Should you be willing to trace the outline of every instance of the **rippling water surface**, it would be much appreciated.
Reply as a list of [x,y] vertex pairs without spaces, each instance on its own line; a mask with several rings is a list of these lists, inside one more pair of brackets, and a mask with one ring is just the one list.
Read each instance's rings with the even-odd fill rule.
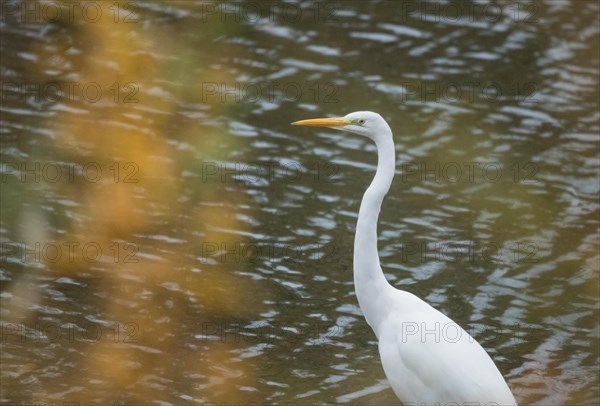
[[600,9],[595,1],[547,1],[537,2],[424,3],[416,1],[289,3],[245,2],[222,5],[189,1],[96,2],[57,17],[47,2],[4,2],[2,11],[1,202],[2,402],[95,402],[99,404],[237,404],[291,402],[295,404],[398,404],[381,368],[375,339],[357,304],[352,279],[353,234],[361,196],[373,176],[376,160],[374,145],[354,134],[289,126],[294,120],[368,110],[378,111],[390,123],[396,143],[397,176],[379,217],[379,246],[382,265],[390,282],[423,298],[465,327],[490,352],[520,404],[596,404],[600,399],[598,365],[599,126],[598,95]]

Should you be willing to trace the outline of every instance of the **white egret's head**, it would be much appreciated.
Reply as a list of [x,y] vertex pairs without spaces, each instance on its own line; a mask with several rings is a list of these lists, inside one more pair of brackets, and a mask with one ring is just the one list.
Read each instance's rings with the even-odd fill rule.
[[302,120],[294,122],[291,125],[312,126],[326,127],[338,130],[346,131],[365,136],[376,142],[383,137],[392,137],[391,129],[385,120],[377,113],[366,111],[360,111],[351,113],[343,117],[333,118],[322,118]]

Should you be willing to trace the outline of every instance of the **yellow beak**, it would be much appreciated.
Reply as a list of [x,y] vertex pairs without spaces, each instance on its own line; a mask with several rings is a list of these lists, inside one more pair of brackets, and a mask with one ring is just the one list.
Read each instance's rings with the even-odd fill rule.
[[317,118],[315,119],[310,119],[302,120],[291,123],[292,125],[305,126],[333,127],[338,127],[348,125],[348,121],[343,118]]

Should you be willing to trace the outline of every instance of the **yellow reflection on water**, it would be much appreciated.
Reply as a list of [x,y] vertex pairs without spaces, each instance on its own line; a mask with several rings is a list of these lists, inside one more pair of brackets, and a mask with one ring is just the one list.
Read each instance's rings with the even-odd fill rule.
[[[32,160],[47,161],[58,158],[67,162],[79,162],[93,181],[32,185],[31,200],[23,202],[34,208],[27,212],[42,220],[28,223],[29,245],[51,243],[74,250],[51,260],[42,255],[43,269],[38,271],[46,281],[66,279],[83,282],[71,292],[79,300],[80,309],[64,309],[53,320],[77,325],[73,333],[78,338],[85,320],[93,321],[100,331],[84,331],[85,339],[57,347],[34,341],[20,342],[24,354],[47,345],[54,359],[76,364],[76,373],[61,377],[62,388],[55,388],[52,380],[39,382],[33,401],[45,402],[52,393],[72,402],[131,400],[143,405],[165,398],[165,389],[178,386],[180,391],[197,400],[209,400],[210,393],[239,393],[234,387],[253,385],[254,377],[242,360],[231,361],[229,343],[200,341],[197,346],[183,347],[191,339],[185,325],[214,315],[227,316],[254,313],[238,277],[226,269],[204,268],[197,258],[198,246],[204,241],[219,241],[230,246],[240,242],[240,233],[215,234],[215,229],[244,230],[229,206],[203,206],[203,200],[217,196],[214,183],[193,183],[195,200],[181,199],[189,185],[182,181],[182,172],[195,164],[181,154],[172,138],[199,148],[196,159],[210,156],[216,147],[223,153],[219,140],[227,134],[213,129],[209,134],[194,121],[177,122],[182,98],[198,102],[187,80],[194,79],[194,73],[211,61],[201,58],[214,44],[196,54],[181,38],[177,26],[158,32],[141,29],[140,24],[117,23],[110,17],[92,23],[67,20],[53,45],[38,44],[32,51],[42,58],[39,70],[32,68],[27,74],[36,81],[44,78],[44,58],[51,58],[52,52],[65,52],[77,77],[71,74],[54,80],[96,84],[106,96],[94,103],[82,96],[57,101],[51,119],[42,124],[54,130],[52,145],[32,151]],[[38,277],[25,274],[12,283],[2,318],[7,323],[32,325],[45,316],[43,309],[56,306],[42,294],[47,285],[39,282]],[[21,379],[24,374],[48,367],[48,360],[43,357],[24,365],[7,379]],[[70,202],[63,212],[44,210],[58,199]],[[182,240],[167,247],[163,239],[146,238],[154,234]],[[115,2],[96,2],[109,17]],[[183,227],[196,231],[194,236],[172,234]],[[221,81],[227,74],[221,71],[216,78],[204,77],[196,79]],[[162,83],[171,93],[162,95],[155,85]],[[224,111],[225,105],[208,106],[214,112]],[[178,368],[178,362],[187,364],[186,372]],[[229,401],[243,400],[235,395]],[[8,391],[4,396],[19,396]]]

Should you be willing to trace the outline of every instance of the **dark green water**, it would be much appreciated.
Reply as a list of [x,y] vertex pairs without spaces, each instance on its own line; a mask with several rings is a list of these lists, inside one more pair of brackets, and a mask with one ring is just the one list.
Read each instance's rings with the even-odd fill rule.
[[600,399],[598,366],[599,224],[599,7],[595,1],[489,2],[398,2],[244,2],[225,5],[189,1],[91,2],[74,7],[6,1],[2,3],[1,206],[1,403],[185,404],[398,404],[381,368],[375,337],[361,315],[352,284],[353,233],[361,195],[373,176],[376,160],[374,146],[357,136],[330,130],[290,127],[292,120],[377,110],[391,125],[396,143],[397,176],[381,212],[378,244],[384,272],[394,286],[414,293],[464,326],[489,351],[521,405],[596,404]]

